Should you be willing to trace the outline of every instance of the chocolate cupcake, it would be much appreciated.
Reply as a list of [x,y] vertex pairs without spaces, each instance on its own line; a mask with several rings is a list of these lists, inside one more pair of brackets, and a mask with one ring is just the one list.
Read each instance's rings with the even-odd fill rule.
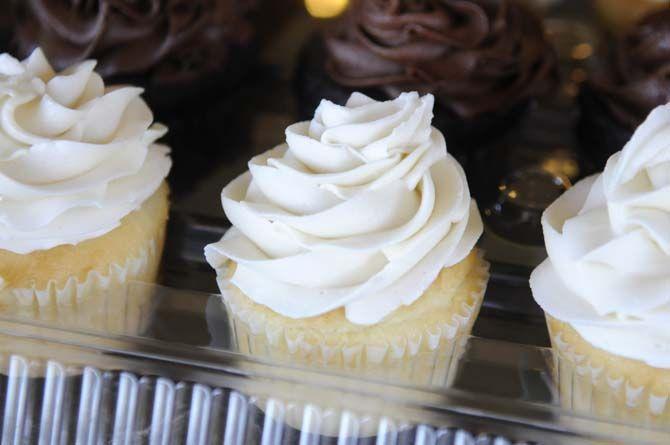
[[664,10],[647,15],[641,21],[616,43],[605,63],[591,75],[590,79],[584,83],[580,96],[580,103],[582,112],[579,127],[579,134],[584,150],[602,168],[610,155],[622,149],[624,145],[631,137],[633,132],[654,108],[670,101],[670,10]]
[[109,82],[123,82],[138,79],[154,103],[170,107],[184,100],[196,99],[199,94],[226,86],[221,77],[230,82],[240,77],[235,51],[247,46],[251,42],[252,29],[245,17],[251,2],[242,0],[149,0],[137,1],[114,0],[13,0],[17,24],[16,39],[17,50],[21,55],[29,53],[39,45],[53,62],[56,69],[61,69],[86,59],[97,59],[96,70]]
[[0,53],[8,51],[9,47],[9,43],[11,36],[11,31],[13,22],[13,18],[11,14],[6,12],[6,11],[10,10],[9,4],[10,0],[0,0],[0,11],[3,11],[0,14]]
[[549,91],[556,79],[556,56],[545,37],[541,22],[527,9],[513,0],[489,0],[451,1],[354,0],[344,17],[326,29],[321,38],[313,40],[303,51],[296,82],[302,110],[313,110],[322,96],[339,103],[356,90],[381,100],[394,96],[405,89],[436,95],[436,125],[444,131],[450,146],[477,143],[510,126],[533,99]]
[[[12,0],[16,21],[14,41],[17,55],[24,57],[39,45],[58,70],[86,59],[97,60],[96,70],[109,83],[129,83],[144,87],[146,99],[159,119],[171,128],[166,140],[173,149],[176,161],[173,182],[183,183],[185,188],[202,173],[202,168],[212,164],[209,155],[216,150],[217,155],[230,156],[210,141],[224,139],[227,126],[220,125],[235,103],[234,97],[253,60],[254,50],[254,28],[250,19],[256,0]],[[181,187],[172,187],[178,193]]]

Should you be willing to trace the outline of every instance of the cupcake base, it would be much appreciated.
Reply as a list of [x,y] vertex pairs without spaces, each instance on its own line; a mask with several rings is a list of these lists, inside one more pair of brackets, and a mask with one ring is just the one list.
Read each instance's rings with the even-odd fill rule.
[[164,183],[155,194],[145,202],[141,208],[125,217],[119,227],[105,235],[74,245],[67,245],[23,255],[0,250],[0,313],[35,320],[39,320],[71,328],[134,334],[140,331],[148,319],[152,291],[148,287],[128,298],[128,284],[133,281],[154,282],[157,276],[163,247],[168,210],[168,187]]
[[547,323],[552,343],[555,377],[562,407],[584,413],[593,414],[615,420],[621,420],[642,425],[665,426],[670,425],[670,405],[667,400],[670,393],[670,369],[654,368],[641,361],[630,359],[612,354],[591,345],[586,341],[568,324],[547,316]]
[[239,350],[244,353],[334,370],[352,371],[360,375],[407,381],[417,384],[446,384],[452,359],[460,349],[463,341],[469,335],[480,308],[488,279],[488,265],[479,252],[473,252],[457,265],[444,269],[430,288],[415,303],[400,308],[378,324],[369,326],[356,325],[346,320],[343,308],[309,319],[291,319],[280,315],[261,305],[255,303],[220,275],[218,280],[231,321]]

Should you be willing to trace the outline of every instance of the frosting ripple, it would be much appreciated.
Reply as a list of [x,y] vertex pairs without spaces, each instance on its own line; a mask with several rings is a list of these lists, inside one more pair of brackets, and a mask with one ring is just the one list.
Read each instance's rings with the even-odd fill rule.
[[431,125],[434,97],[413,92],[401,94],[395,101],[378,102],[355,92],[343,107],[324,100],[317,109],[313,121],[296,123],[286,129],[286,143],[252,159],[246,172],[223,189],[222,200],[225,213],[233,225],[220,242],[205,247],[207,259],[222,278],[224,265],[231,260],[238,264],[230,281],[253,300],[291,319],[315,316],[343,307],[348,321],[359,324],[374,324],[401,306],[411,304],[431,285],[441,270],[462,260],[472,249],[482,231],[482,223],[461,167],[447,152],[443,135]]
[[549,258],[534,271],[531,277],[531,285],[535,298],[548,314],[571,325],[590,343],[612,353],[643,361],[652,366],[670,368],[670,221],[670,104],[656,108],[636,131],[624,148],[610,158],[603,173],[581,181],[550,206],[543,215],[544,234]]
[[124,216],[137,209],[155,192],[167,175],[171,166],[167,148],[153,143],[167,131],[165,127],[152,123],[154,115],[140,97],[142,89],[131,87],[106,88],[100,76],[94,72],[95,61],[85,61],[59,73],[54,72],[41,50],[37,49],[23,63],[5,53],[0,56],[0,248],[22,254],[66,244],[74,244],[103,235],[117,227]]

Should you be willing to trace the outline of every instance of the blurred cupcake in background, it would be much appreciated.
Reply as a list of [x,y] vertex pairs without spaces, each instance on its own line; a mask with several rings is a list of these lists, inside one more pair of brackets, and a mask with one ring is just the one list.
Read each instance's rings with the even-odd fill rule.
[[578,129],[584,152],[589,155],[601,169],[610,155],[622,149],[635,130],[654,108],[670,101],[670,8],[650,14],[643,18],[625,35],[618,40],[611,53],[605,57],[600,67],[592,72],[587,81],[583,84],[579,99],[581,107],[581,116]]
[[175,107],[185,101],[201,99],[203,94],[229,89],[241,78],[244,64],[241,55],[251,42],[253,31],[246,17],[252,2],[240,0],[146,0],[140,1],[108,0],[33,0],[29,1],[15,0],[14,9],[17,23],[15,37],[17,49],[20,55],[28,54],[39,45],[58,70],[86,59],[96,59],[98,73],[108,81],[130,83],[143,86],[152,106],[162,109]]
[[604,26],[614,34],[621,34],[625,33],[641,18],[648,13],[653,11],[670,8],[670,0],[594,0],[594,6]]
[[435,95],[435,125],[443,131],[452,153],[507,130],[535,98],[551,91],[556,78],[556,57],[545,36],[541,21],[524,6],[512,0],[495,1],[477,0],[450,2],[387,0],[383,1],[353,0],[345,14],[305,47],[296,73],[296,85],[301,112],[304,118],[317,106],[321,97],[343,103],[355,89],[379,100],[391,98],[403,91],[414,90]]
[[0,0],[0,11],[3,11],[0,14],[0,53],[9,51],[9,43],[11,38],[14,20],[13,19],[13,15],[11,13],[11,9],[10,4],[11,0]]
[[[185,169],[198,160],[197,153],[204,151],[226,153],[212,140],[222,140],[229,126],[220,124],[230,112],[235,102],[231,99],[251,65],[255,52],[253,43],[254,31],[250,18],[255,0],[145,0],[137,1],[115,0],[13,0],[13,8],[16,18],[15,43],[17,56],[24,57],[39,45],[58,71],[86,59],[96,59],[98,72],[108,82],[133,84],[145,88],[145,97],[160,120],[172,129],[166,139],[180,160],[174,179],[178,181]],[[212,162],[195,167],[198,174]]]
[[53,69],[41,50],[37,49],[22,62],[5,53],[0,55],[0,164],[0,312],[53,322],[69,327],[131,333],[137,333],[149,315],[150,292],[140,292],[131,297],[127,288],[131,281],[152,282],[156,279],[161,259],[168,215],[168,188],[164,181],[172,165],[168,147],[154,143],[168,131],[163,125],[155,123],[150,109],[140,96],[142,89],[130,86],[108,87],[94,70],[96,62],[88,60],[58,72]]

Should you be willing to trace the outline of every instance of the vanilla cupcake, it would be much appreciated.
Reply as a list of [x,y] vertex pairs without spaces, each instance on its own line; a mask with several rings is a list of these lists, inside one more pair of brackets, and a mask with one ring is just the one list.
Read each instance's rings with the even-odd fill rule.
[[[414,93],[404,93],[392,101],[379,102],[355,92],[344,106],[323,100],[311,121],[297,123],[286,128],[286,143],[250,160],[248,171],[222,189],[223,208],[233,226],[219,242],[206,247],[206,259],[215,268],[223,297],[233,318],[239,346],[248,352],[337,367],[373,369],[377,376],[379,372],[406,373],[410,379],[441,379],[457,341],[470,331],[480,307],[488,276],[487,265],[474,247],[482,231],[482,222],[460,165],[447,152],[443,135],[431,125],[434,96]],[[414,359],[414,366],[406,366],[407,359]],[[404,366],[388,366],[397,361]]]
[[155,124],[150,110],[140,97],[141,89],[130,87],[105,88],[102,78],[94,72],[95,61],[85,61],[59,73],[54,72],[39,48],[27,59],[21,62],[6,54],[0,55],[0,259],[0,312],[48,320],[71,326],[109,330],[137,330],[149,295],[145,292],[127,292],[130,281],[153,281],[156,277],[163,244],[168,208],[168,188],[164,181],[171,167],[168,148],[153,143],[166,132],[165,127]]
[[546,313],[556,363],[557,379],[563,404],[572,408],[634,421],[667,423],[669,419],[670,369],[670,104],[653,110],[622,150],[610,158],[603,173],[584,179],[569,190],[545,211],[542,221],[548,257],[531,275],[531,285],[534,297]]

